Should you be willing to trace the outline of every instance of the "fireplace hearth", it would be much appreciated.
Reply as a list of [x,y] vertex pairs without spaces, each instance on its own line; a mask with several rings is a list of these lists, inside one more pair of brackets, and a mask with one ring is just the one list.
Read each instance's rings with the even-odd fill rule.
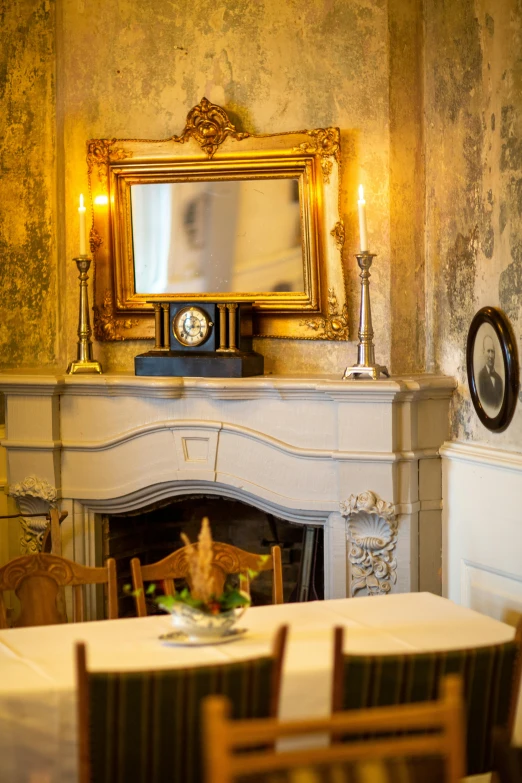
[[[118,515],[104,515],[102,522],[103,558],[114,557],[117,563],[120,601],[120,616],[132,616],[134,612],[134,600],[123,588],[130,583],[130,559],[139,557],[143,565],[156,562],[182,546],[180,533],[185,532],[192,541],[196,541],[203,516],[209,518],[214,540],[230,544],[254,553],[269,554],[272,544],[279,544],[282,549],[284,601],[323,599],[324,595],[324,578],[322,548],[322,529],[293,524],[237,500],[199,495],[180,498],[144,509],[137,513]],[[256,606],[271,603],[272,577],[271,572],[263,572],[253,581],[251,587],[252,601]],[[312,561],[305,575],[302,571],[302,558],[305,546]],[[315,533],[310,543],[310,532]]]

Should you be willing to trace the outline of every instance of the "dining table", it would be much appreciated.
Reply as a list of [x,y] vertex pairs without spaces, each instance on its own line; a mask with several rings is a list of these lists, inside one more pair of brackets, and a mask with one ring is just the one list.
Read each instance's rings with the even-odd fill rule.
[[[137,670],[215,664],[266,654],[271,648],[275,630],[284,623],[290,628],[283,670],[279,714],[282,719],[327,716],[330,710],[333,655],[333,630],[337,625],[345,627],[345,651],[354,654],[410,653],[500,644],[514,637],[513,627],[430,593],[405,593],[377,596],[252,607],[248,609],[238,624],[247,631],[229,643],[194,646],[175,644],[160,638],[172,629],[170,615],[0,630],[0,783],[77,783],[76,691],[73,649],[78,641],[86,642],[88,668],[94,670]],[[519,707],[514,738],[522,740],[522,715]]]

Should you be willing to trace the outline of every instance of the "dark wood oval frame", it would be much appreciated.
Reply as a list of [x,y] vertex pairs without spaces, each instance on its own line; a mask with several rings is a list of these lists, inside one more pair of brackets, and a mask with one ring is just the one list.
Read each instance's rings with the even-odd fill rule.
[[[503,312],[499,309],[488,306],[478,311],[475,315],[471,323],[467,338],[466,357],[467,374],[471,397],[475,410],[482,424],[491,431],[501,432],[507,428],[513,416],[517,402],[519,386],[519,374],[516,344],[509,321]],[[489,324],[493,329],[500,343],[504,368],[505,379],[503,400],[498,414],[494,417],[488,416],[481,403],[476,384],[473,359],[475,341],[479,328],[485,323]]]

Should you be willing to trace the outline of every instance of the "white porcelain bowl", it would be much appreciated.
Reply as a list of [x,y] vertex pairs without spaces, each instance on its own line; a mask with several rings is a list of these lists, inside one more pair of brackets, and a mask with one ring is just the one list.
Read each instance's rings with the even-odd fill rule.
[[178,630],[186,633],[189,639],[208,639],[221,637],[229,631],[237,621],[244,613],[247,607],[241,607],[218,614],[214,615],[203,612],[199,609],[194,608],[182,603],[175,603],[170,610],[172,619],[173,626]]

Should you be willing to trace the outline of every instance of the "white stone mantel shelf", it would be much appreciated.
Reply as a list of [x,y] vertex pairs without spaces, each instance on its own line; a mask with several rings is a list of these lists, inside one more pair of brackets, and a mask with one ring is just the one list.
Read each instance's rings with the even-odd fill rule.
[[144,396],[165,399],[195,396],[219,399],[258,399],[269,397],[280,399],[311,399],[324,398],[333,400],[368,401],[384,401],[443,398],[448,398],[456,387],[454,378],[438,375],[425,375],[385,378],[375,381],[364,379],[344,381],[333,375],[311,375],[301,376],[267,375],[244,378],[217,379],[199,378],[141,377],[120,373],[81,375],[49,374],[32,370],[24,371],[17,370],[0,373],[0,391],[16,395],[59,395],[66,394],[96,396]]
[[29,371],[0,373],[0,390],[6,396],[6,435],[1,444],[7,453],[8,482],[11,487],[32,475],[54,487],[69,515],[63,535],[69,530],[72,550],[77,560],[95,564],[95,529],[102,513],[128,513],[171,497],[190,494],[220,495],[242,500],[292,522],[325,526],[327,595],[346,595],[346,519],[339,514],[339,503],[368,489],[394,505],[400,522],[395,556],[400,557],[396,590],[415,590],[418,580],[417,538],[422,513],[440,514],[440,464],[438,449],[447,437],[448,405],[455,386],[455,379],[434,375],[344,381],[332,376],[261,376],[240,379],[160,378],[117,374],[75,376]]

